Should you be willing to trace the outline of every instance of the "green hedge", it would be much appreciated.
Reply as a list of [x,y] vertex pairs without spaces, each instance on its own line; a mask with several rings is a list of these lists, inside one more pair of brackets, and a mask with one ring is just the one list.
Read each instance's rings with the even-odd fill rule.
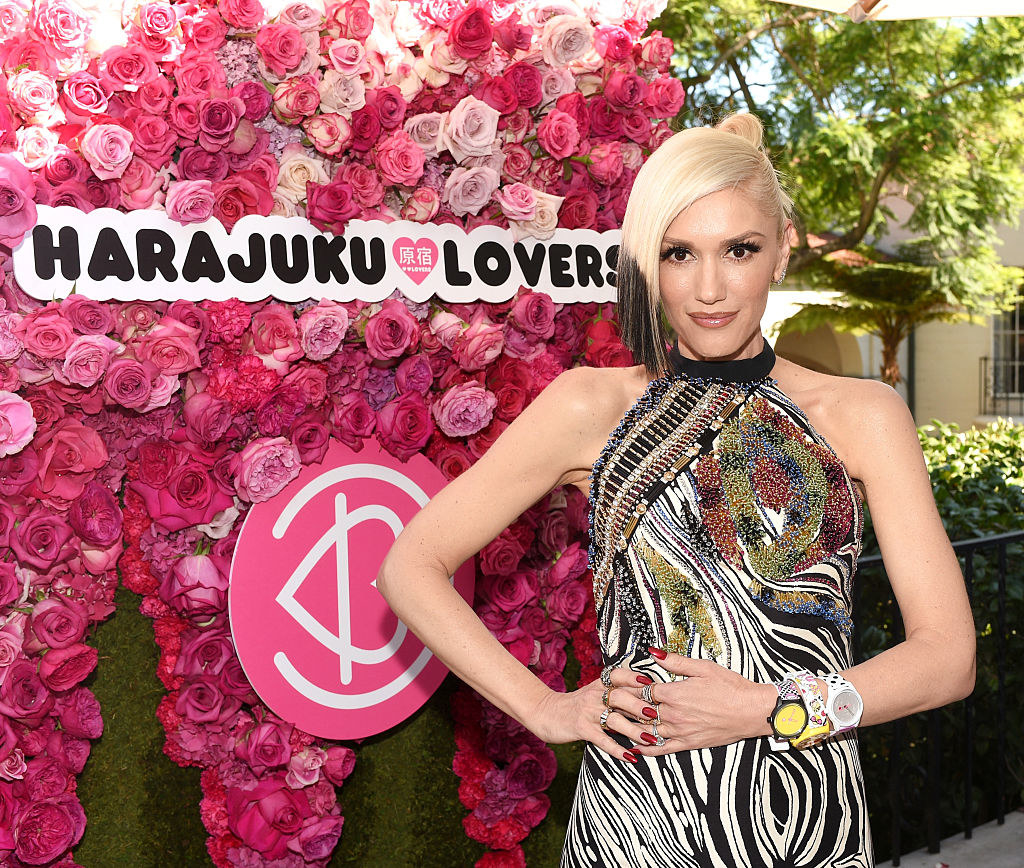
[[[76,859],[87,868],[210,865],[199,815],[199,770],[178,768],[162,753],[163,731],[153,715],[164,690],[155,677],[157,657],[150,620],[138,613],[140,598],[123,589],[117,593],[118,612],[96,632],[101,661],[91,685],[102,704],[106,728],[80,780],[79,792],[90,821]],[[448,702],[457,682],[451,677],[417,715],[385,736],[365,740],[359,747],[356,770],[340,793],[346,825],[331,866],[447,868],[472,865],[483,850],[463,834],[456,779],[450,768],[455,744]],[[921,432],[940,510],[951,537],[957,539],[1024,527],[1024,428],[1003,423],[965,433],[941,424]],[[995,681],[993,626],[995,622],[994,572],[989,561],[978,559],[974,610],[979,630],[978,733],[975,803],[978,823],[995,815],[991,784],[995,778],[993,697]],[[558,746],[559,772],[551,791],[552,812],[524,844],[529,865],[557,865],[582,750],[579,745]],[[863,730],[862,751],[879,862],[889,857],[888,725]],[[904,809],[902,852],[924,846],[923,793],[924,715],[907,721],[909,765],[898,794]],[[944,721],[942,802],[945,834],[954,834],[961,823],[963,714],[959,704],[941,713]],[[858,620],[865,653],[870,656],[899,638],[888,584],[862,576]],[[1024,572],[1019,550],[1011,553],[1008,624],[1012,627],[1008,673],[1009,696],[1019,698],[1024,680],[1019,664],[1024,656],[1017,625],[1024,624]],[[1020,803],[1024,764],[1024,719],[1012,716],[1007,740],[1011,751],[1010,806]],[[871,551],[875,540],[868,526],[865,549]]]

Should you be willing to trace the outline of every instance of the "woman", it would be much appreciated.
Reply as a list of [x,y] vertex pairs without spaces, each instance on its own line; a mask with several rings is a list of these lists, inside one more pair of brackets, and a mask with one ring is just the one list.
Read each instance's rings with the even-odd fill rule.
[[[400,618],[465,682],[547,742],[589,741],[563,853],[562,866],[868,866],[874,862],[853,726],[884,722],[962,698],[974,688],[974,629],[960,569],[938,516],[912,418],[900,397],[884,384],[824,375],[776,358],[759,330],[770,286],[784,277],[789,251],[791,204],[761,146],[761,125],[752,115],[735,115],[716,128],[677,133],[653,154],[636,177],[626,213],[618,267],[619,310],[624,340],[640,364],[624,369],[573,369],[556,378],[472,468],[448,486],[406,527],[383,565],[377,585]],[[605,670],[601,680],[564,695],[547,688],[496,641],[448,582],[455,569],[553,487],[574,484],[591,497],[591,557]],[[907,640],[855,667],[850,654],[851,586],[863,528],[862,498],[866,499],[907,633]]]

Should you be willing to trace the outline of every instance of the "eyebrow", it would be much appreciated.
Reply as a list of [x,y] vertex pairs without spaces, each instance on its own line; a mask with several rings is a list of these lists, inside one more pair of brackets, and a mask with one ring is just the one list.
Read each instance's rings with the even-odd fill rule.
[[[766,238],[767,236],[755,230],[740,234],[724,241],[722,246],[727,247],[748,240],[755,237]],[[666,238],[662,239],[662,246],[677,246],[688,247],[692,246],[691,242],[681,239]]]

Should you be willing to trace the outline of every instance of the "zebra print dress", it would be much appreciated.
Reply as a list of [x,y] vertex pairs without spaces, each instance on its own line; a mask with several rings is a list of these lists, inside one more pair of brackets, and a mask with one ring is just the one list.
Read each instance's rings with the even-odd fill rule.
[[[769,375],[776,358],[768,343],[755,359],[706,363],[671,354],[672,372],[655,380],[619,424],[594,467],[591,485],[591,560],[604,662],[629,667],[663,681],[668,677],[647,651],[652,646],[714,661],[756,682],[772,682],[789,670],[841,671],[851,666],[851,585],[861,544],[863,518],[859,492],[839,458]],[[753,738],[721,747],[679,752],[630,764],[588,745],[571,813],[561,868],[861,868],[874,864],[856,737],[850,732],[805,750],[779,749],[773,738]]]

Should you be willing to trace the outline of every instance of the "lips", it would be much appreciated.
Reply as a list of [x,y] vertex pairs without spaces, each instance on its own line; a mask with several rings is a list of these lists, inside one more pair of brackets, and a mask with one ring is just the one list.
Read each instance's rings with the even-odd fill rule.
[[735,311],[727,312],[702,313],[698,314],[694,313],[689,314],[690,318],[698,325],[704,328],[721,328],[733,321],[739,313]]

